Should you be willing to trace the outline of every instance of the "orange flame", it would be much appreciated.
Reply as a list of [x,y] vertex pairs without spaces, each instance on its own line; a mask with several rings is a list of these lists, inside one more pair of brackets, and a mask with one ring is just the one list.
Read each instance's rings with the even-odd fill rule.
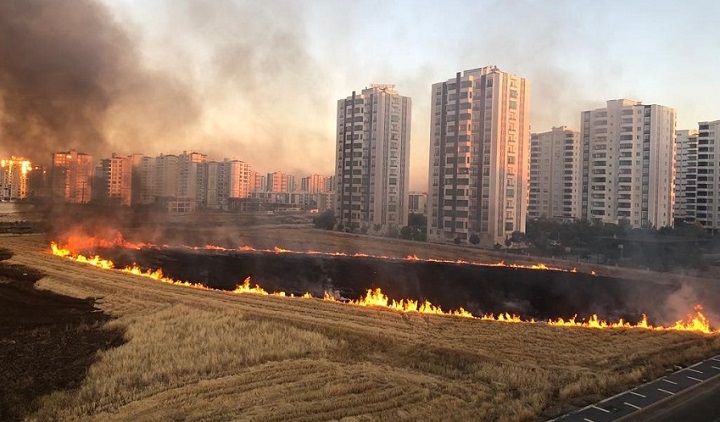
[[[432,304],[428,301],[421,302],[416,300],[408,299],[403,299],[399,301],[392,300],[382,292],[380,288],[373,289],[368,289],[366,295],[357,300],[349,302],[349,304],[364,307],[371,306],[387,308],[402,312],[413,312],[425,314],[444,315],[472,318],[472,314],[462,308],[446,312],[439,307]],[[329,301],[335,301],[335,298],[326,293],[323,299]]]
[[[512,268],[569,272],[577,272],[577,268],[567,269],[548,266],[544,263],[528,264],[509,264],[502,261],[495,263],[486,263],[474,261],[427,258],[420,258],[415,255],[409,255],[403,258],[380,255],[373,255],[362,253],[356,253],[350,254],[342,252],[300,251],[295,251],[275,246],[271,249],[259,249],[248,246],[240,246],[236,248],[227,248],[215,245],[197,246],[183,246],[181,248],[193,250],[208,250],[232,252],[232,251],[298,254],[349,257],[365,257],[399,261],[401,260],[438,263]],[[160,245],[149,243],[127,241],[120,232],[116,232],[113,239],[92,237],[79,235],[71,235],[65,241],[67,249],[74,253],[95,248],[102,248],[121,247],[133,249],[139,249],[148,247],[155,248],[169,248],[169,245]]]
[[[400,312],[451,316],[499,322],[533,324],[542,323],[533,319],[525,320],[517,315],[508,313],[488,314],[476,317],[462,307],[457,310],[445,311],[427,301],[422,302],[410,299],[393,300],[383,293],[380,288],[366,290],[366,295],[346,304],[363,307],[377,307],[389,309]],[[615,323],[599,319],[598,315],[594,314],[587,320],[578,321],[576,316],[566,320],[562,318],[543,322],[549,326],[564,327],[575,327],[599,329],[638,329],[683,331],[698,332],[708,334],[720,334],[720,330],[713,330],[709,321],[702,312],[702,305],[697,305],[694,309],[696,314],[688,314],[686,320],[679,320],[669,326],[654,326],[648,323],[647,316],[643,314],[642,320],[635,324],[630,323],[621,319]],[[54,255],[106,270],[116,269],[112,261],[103,259],[96,255],[91,257],[75,254],[68,248],[59,246],[53,241],[50,246]],[[164,276],[161,269],[153,271],[149,270],[145,271],[134,265],[119,270],[126,273],[148,278],[169,284],[207,290],[216,290],[199,283],[177,280]],[[287,297],[286,292],[277,292],[269,293],[258,285],[251,286],[251,280],[248,276],[242,284],[238,285],[230,294],[254,294]],[[331,293],[325,292],[322,300],[334,302],[338,301]],[[310,293],[305,293],[300,298],[314,298]],[[538,269],[546,269],[542,264],[538,264]],[[284,253],[293,253],[284,250],[280,250]],[[505,265],[501,263],[495,265]]]

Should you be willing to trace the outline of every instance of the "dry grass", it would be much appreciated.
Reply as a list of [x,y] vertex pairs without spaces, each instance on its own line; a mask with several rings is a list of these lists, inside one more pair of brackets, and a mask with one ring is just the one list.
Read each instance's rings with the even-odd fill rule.
[[552,416],[659,375],[677,364],[686,364],[720,352],[720,338],[685,333],[615,330],[570,329],[540,325],[524,325],[397,313],[380,309],[365,309],[317,300],[230,294],[170,286],[119,273],[104,271],[49,256],[39,236],[0,237],[0,245],[16,251],[13,262],[33,266],[48,274],[38,286],[75,297],[100,297],[99,307],[119,318],[114,323],[127,328],[127,344],[102,353],[79,390],[51,395],[44,399],[35,419],[156,420],[359,420],[489,420],[522,421]]

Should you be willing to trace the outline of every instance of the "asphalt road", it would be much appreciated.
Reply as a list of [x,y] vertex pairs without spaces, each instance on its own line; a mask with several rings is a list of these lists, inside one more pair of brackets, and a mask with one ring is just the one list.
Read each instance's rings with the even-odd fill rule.
[[596,422],[629,421],[668,422],[673,421],[694,422],[720,422],[720,355],[719,355],[663,377],[558,418],[557,422]]
[[690,422],[720,422],[720,377],[716,377],[692,390],[667,400],[642,412],[633,415],[632,420],[640,422],[673,422],[677,421]]

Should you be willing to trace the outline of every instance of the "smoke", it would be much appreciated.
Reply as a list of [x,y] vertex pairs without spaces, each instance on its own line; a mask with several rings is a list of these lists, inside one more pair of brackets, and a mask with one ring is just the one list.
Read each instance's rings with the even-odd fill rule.
[[144,68],[134,39],[115,22],[104,6],[92,0],[65,2],[29,0],[0,2],[0,124],[1,154],[28,156],[33,162],[47,162],[52,152],[73,148],[96,156],[107,155],[115,148],[129,152],[149,140],[170,139],[182,135],[199,117],[198,107],[191,90],[165,73]]

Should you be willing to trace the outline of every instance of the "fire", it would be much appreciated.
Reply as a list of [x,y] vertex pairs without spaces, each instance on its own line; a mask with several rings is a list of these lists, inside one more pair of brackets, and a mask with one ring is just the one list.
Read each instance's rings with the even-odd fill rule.
[[[384,308],[400,312],[438,315],[469,318],[478,320],[511,323],[536,324],[542,323],[557,327],[574,327],[596,329],[634,329],[682,331],[698,332],[708,334],[720,334],[720,329],[713,330],[709,321],[703,313],[701,304],[694,307],[695,313],[687,315],[686,320],[679,320],[668,326],[655,326],[649,323],[645,314],[639,322],[633,324],[621,319],[616,322],[604,321],[594,314],[587,320],[578,320],[576,316],[566,319],[561,318],[546,321],[526,320],[517,315],[508,313],[486,314],[477,317],[463,308],[447,311],[429,302],[409,299],[394,300],[388,297],[380,288],[366,290],[366,295],[356,300],[344,302],[351,306]],[[106,270],[116,269],[114,263],[96,255],[91,257],[73,253],[71,249],[52,242],[50,246],[54,255]],[[216,290],[199,283],[176,280],[165,276],[161,270],[144,270],[134,265],[118,270],[126,273],[152,279],[163,283],[206,290]],[[252,294],[294,298],[294,295],[287,296],[285,292],[268,292],[258,285],[251,285],[251,279],[249,276],[229,294]],[[330,302],[340,302],[332,295],[326,291],[321,299]],[[314,298],[309,292],[297,298],[308,299]],[[544,270],[549,268],[541,264],[536,264],[535,269]],[[274,252],[283,253],[297,253],[277,248]],[[419,258],[413,256],[407,258],[415,260]],[[505,263],[494,264],[500,266]]]
[[[474,318],[472,314],[462,308],[446,312],[439,307],[432,304],[428,301],[421,302],[416,300],[408,299],[403,299],[399,301],[392,300],[382,292],[380,288],[373,289],[368,289],[366,295],[357,300],[348,303],[352,305],[365,307],[370,306],[387,308],[402,312],[413,312],[425,314],[443,315],[447,315],[470,318]],[[334,297],[331,296],[326,293],[323,300],[335,301]]]
[[[403,258],[380,255],[373,255],[362,253],[356,253],[350,254],[342,252],[300,251],[296,251],[283,248],[277,246],[270,249],[260,249],[249,246],[240,246],[236,248],[227,248],[215,245],[197,246],[183,246],[178,247],[193,250],[207,250],[231,252],[235,251],[246,252],[257,252],[282,254],[299,254],[329,256],[374,258],[388,260],[403,260],[407,261],[482,266],[503,267],[521,269],[543,270],[550,271],[577,272],[577,268],[567,269],[549,266],[543,263],[527,264],[509,264],[502,261],[495,263],[486,263],[474,261],[430,258],[420,258],[415,255],[409,255]],[[96,248],[105,248],[120,247],[133,249],[152,248],[170,248],[170,245],[159,245],[150,243],[127,241],[120,232],[106,238],[102,238],[79,235],[71,235],[64,241],[70,251],[75,253]]]

